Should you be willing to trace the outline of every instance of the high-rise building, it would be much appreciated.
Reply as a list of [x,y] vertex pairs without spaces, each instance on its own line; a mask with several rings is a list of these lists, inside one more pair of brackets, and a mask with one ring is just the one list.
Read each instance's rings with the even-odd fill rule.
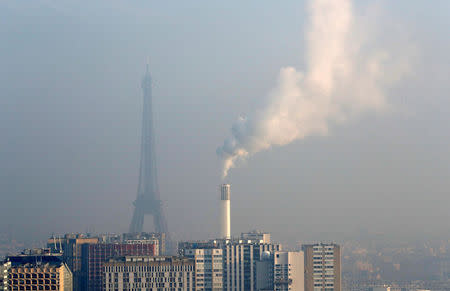
[[261,257],[259,261],[256,262],[255,267],[256,272],[255,287],[255,291],[269,291],[273,290],[274,286],[274,266],[273,253],[268,252],[264,252]]
[[298,252],[274,252],[274,291],[285,291],[289,290],[302,291],[304,290],[304,256],[302,251]]
[[[74,276],[74,291],[83,291],[89,288],[88,283],[89,279],[88,275],[93,276],[92,271],[101,267],[89,263],[89,256],[93,257],[92,248],[98,248],[98,246],[90,248],[86,245],[92,244],[101,245],[107,249],[103,252],[102,262],[112,254],[116,254],[122,255],[129,254],[140,254],[157,256],[165,253],[165,233],[134,233],[132,234],[124,234],[120,235],[114,234],[101,234],[94,237],[82,234],[66,234],[63,238],[55,237],[48,239],[47,246],[54,252],[61,252],[63,259],[72,271]],[[121,250],[116,250],[111,254],[111,250],[115,247],[107,247],[107,245],[123,245],[134,245],[126,247],[119,247]],[[95,276],[99,282],[98,275]],[[126,251],[124,254],[124,248]]]
[[229,239],[220,239],[207,241],[185,242],[179,242],[179,254],[184,256],[185,250],[204,249],[222,249],[223,273],[223,290],[232,291],[254,291],[256,286],[256,262],[259,261],[263,253],[269,251],[267,252],[281,251],[282,247],[281,244],[275,243],[266,243],[258,238],[257,240]]
[[196,282],[196,291],[223,291],[223,253],[222,249],[212,248],[206,248],[204,249],[188,249],[184,250],[184,255],[185,257],[193,259],[195,263],[196,277],[195,284]]
[[85,235],[79,234],[66,234],[63,238],[59,238],[55,237],[49,238],[47,242],[47,247],[51,249],[54,252],[61,252],[63,257],[63,261],[67,264],[73,275],[73,287],[74,291],[82,291],[86,290],[83,285],[87,280],[87,275],[86,271],[82,269],[82,259],[83,255],[82,250],[82,246],[88,244],[95,244],[99,242],[99,237],[89,237]]
[[260,291],[264,290],[285,291],[289,290],[302,291],[304,290],[304,258],[302,250],[298,252],[276,251],[273,253],[267,252],[263,253],[261,260],[256,263],[256,290]]
[[256,262],[260,260],[264,252],[270,252],[281,251],[282,247],[281,244],[273,243],[263,243],[258,240],[257,241],[251,240],[232,240],[226,242],[223,246],[224,268],[224,290],[229,291],[252,291],[256,290]]
[[161,291],[192,291],[197,290],[195,285],[196,273],[194,260],[185,258],[175,257],[160,257],[138,256],[124,256],[111,259],[104,263],[103,268],[103,291],[110,291],[136,290]]
[[307,244],[302,246],[302,250],[304,251],[305,277],[305,291],[341,291],[341,255],[340,246],[334,243],[317,243],[315,244]]
[[93,291],[98,291],[102,290],[102,272],[104,263],[111,258],[119,256],[154,256],[156,252],[156,245],[152,243],[99,243],[95,244],[87,244],[83,245],[83,262],[82,269],[87,275],[87,280],[84,282],[82,290]]
[[4,286],[4,290],[50,290],[73,291],[73,281],[72,273],[67,265],[63,262],[61,254],[53,254],[47,249],[37,249],[14,256],[8,256],[4,265],[5,269],[4,275],[5,279]]

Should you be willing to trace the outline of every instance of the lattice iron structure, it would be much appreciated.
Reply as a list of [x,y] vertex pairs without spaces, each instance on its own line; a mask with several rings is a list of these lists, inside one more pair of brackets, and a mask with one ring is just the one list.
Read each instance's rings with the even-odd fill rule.
[[143,112],[142,125],[141,148],[140,171],[137,198],[134,202],[134,211],[129,230],[130,233],[138,233],[143,232],[144,216],[149,215],[153,216],[153,220],[155,232],[165,233],[167,242],[169,240],[167,222],[164,214],[162,202],[161,203],[158,184],[154,136],[153,131],[152,96],[152,80],[147,64],[147,69],[142,81],[143,99]]

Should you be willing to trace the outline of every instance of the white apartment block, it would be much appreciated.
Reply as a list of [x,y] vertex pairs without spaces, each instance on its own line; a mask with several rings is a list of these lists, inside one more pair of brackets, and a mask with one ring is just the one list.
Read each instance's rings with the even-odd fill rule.
[[286,291],[290,290],[297,291],[304,291],[304,256],[302,251],[297,252],[274,252],[273,258],[274,272],[274,291]]
[[196,280],[195,284],[198,291],[223,291],[223,253],[222,249],[184,249],[184,256],[188,258],[194,259],[195,264],[196,276]]
[[[230,291],[255,291],[256,283],[256,262],[259,261],[264,252],[268,252],[281,251],[282,247],[279,243],[270,243],[270,234],[258,232],[242,233],[241,239],[221,239],[206,241],[180,242],[178,245],[178,254],[184,256],[192,258],[198,257],[196,260],[196,267],[198,279],[196,284],[197,290],[209,291],[212,290],[217,291],[221,290]],[[210,261],[204,261],[205,265],[201,265],[202,255],[207,257],[208,260],[215,260],[216,266],[210,265]],[[221,259],[222,269],[219,265],[219,253],[221,252]],[[205,270],[203,282],[200,272],[204,269]],[[209,257],[211,251],[217,252],[215,256]],[[221,286],[219,280],[213,281],[222,275]],[[203,289],[198,289],[201,287],[206,287]],[[219,269],[221,273],[217,272]],[[203,286],[198,284],[204,284]]]
[[263,254],[261,260],[256,263],[256,291],[268,290],[281,291],[287,290],[304,291],[304,258],[302,250],[298,252],[276,251],[273,253],[266,252],[268,253]]
[[228,241],[223,247],[224,255],[223,253],[224,261],[224,286],[223,290],[230,291],[252,291],[256,290],[256,262],[260,260],[263,253],[266,252],[270,252],[270,253],[281,250],[281,244],[264,244],[259,241],[245,240],[236,240],[232,241]]

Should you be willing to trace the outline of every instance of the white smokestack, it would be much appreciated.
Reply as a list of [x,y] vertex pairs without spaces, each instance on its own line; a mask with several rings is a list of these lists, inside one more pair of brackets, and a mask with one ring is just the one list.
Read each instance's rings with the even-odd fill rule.
[[[326,135],[331,124],[338,124],[364,113],[385,111],[390,106],[385,93],[389,85],[400,79],[408,70],[408,64],[411,59],[411,47],[403,45],[380,47],[374,30],[364,29],[364,23],[360,23],[354,14],[351,0],[309,0],[309,24],[305,33],[306,47],[305,58],[306,70],[301,72],[292,67],[281,68],[277,84],[270,94],[266,106],[254,114],[252,119],[242,116],[232,125],[232,134],[216,151],[223,161],[222,177],[226,177],[230,169],[236,166],[236,162],[258,152],[269,149],[273,146],[282,146],[303,138],[314,135]],[[400,40],[402,36],[396,36],[392,39]],[[365,21],[369,17],[361,18]],[[392,53],[394,47],[396,54]]]
[[222,184],[220,187],[220,238],[229,239],[231,238],[230,215],[230,184]]

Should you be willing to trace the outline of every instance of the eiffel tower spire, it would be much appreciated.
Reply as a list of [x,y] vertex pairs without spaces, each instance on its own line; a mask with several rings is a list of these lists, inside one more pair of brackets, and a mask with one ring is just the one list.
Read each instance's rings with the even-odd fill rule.
[[143,113],[142,124],[141,147],[140,172],[137,198],[134,202],[134,211],[129,230],[130,233],[139,233],[143,231],[144,216],[149,215],[153,216],[153,221],[155,232],[161,233],[165,233],[167,242],[169,241],[167,223],[164,214],[158,185],[154,136],[153,131],[152,96],[152,82],[148,64],[147,63],[146,71],[141,84],[143,92]]

